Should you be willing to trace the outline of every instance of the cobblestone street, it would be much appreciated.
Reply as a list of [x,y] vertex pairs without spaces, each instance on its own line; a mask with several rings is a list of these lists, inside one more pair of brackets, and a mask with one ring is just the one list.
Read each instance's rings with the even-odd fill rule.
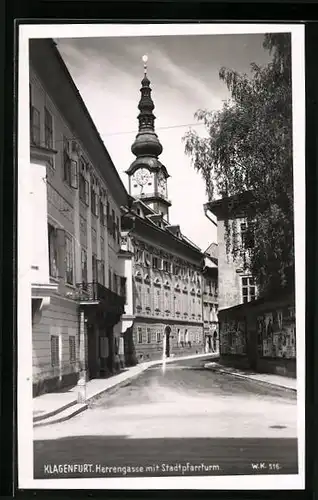
[[[92,404],[90,409],[67,422],[34,429],[35,449],[35,478],[62,477],[77,477],[77,473],[54,473],[43,465],[72,464],[96,464],[80,476],[101,476],[95,465],[149,467],[149,475],[156,475],[156,465],[158,474],[162,475],[162,464],[204,464],[210,467],[210,473],[225,474],[242,474],[260,472],[287,473],[297,473],[297,430],[296,393],[273,387],[266,387],[252,381],[243,380],[227,374],[214,372],[204,369],[204,360],[189,360],[166,365],[164,374],[161,367],[151,368],[135,379],[127,382],[125,386],[107,393]],[[180,474],[181,472],[165,470],[169,474]]]

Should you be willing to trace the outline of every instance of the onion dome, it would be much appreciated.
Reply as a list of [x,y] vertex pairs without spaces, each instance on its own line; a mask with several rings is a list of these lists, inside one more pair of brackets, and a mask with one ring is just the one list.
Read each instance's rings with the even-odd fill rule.
[[149,156],[150,157],[157,157],[161,154],[163,149],[161,144],[155,131],[154,122],[156,118],[153,112],[155,107],[151,95],[152,90],[150,86],[150,81],[147,76],[147,65],[146,67],[147,58],[145,55],[143,59],[145,72],[144,77],[141,82],[142,86],[140,90],[141,96],[138,107],[139,111],[138,119],[139,123],[139,130],[135,140],[131,148],[133,154],[137,157]]

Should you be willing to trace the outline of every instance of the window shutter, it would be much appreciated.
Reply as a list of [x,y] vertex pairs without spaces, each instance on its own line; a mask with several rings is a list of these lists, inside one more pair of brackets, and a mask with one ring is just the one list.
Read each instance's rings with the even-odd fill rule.
[[71,181],[70,183],[72,188],[77,189],[78,187],[78,165],[77,161],[73,160],[71,160],[70,168],[71,170]]
[[66,242],[65,233],[64,229],[57,228],[56,230],[57,252],[57,256],[58,264],[57,262],[58,272],[58,277],[60,278],[64,278],[66,269],[66,260],[65,262],[66,254]]

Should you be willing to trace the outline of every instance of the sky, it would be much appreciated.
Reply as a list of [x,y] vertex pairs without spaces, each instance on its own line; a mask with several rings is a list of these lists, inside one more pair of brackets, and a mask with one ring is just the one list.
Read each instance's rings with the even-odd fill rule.
[[128,190],[128,176],[124,173],[135,158],[130,149],[138,130],[138,106],[143,69],[142,55],[148,54],[148,77],[151,81],[152,95],[155,104],[156,130],[163,148],[160,158],[171,176],[168,180],[168,195],[172,203],[170,210],[170,223],[180,225],[183,234],[204,250],[213,242],[217,242],[216,227],[204,216],[203,205],[207,200],[204,181],[194,169],[189,157],[185,155],[182,140],[190,125],[200,134],[206,134],[203,125],[195,125],[194,113],[199,109],[218,110],[229,97],[226,86],[219,78],[219,71],[222,66],[242,72],[249,73],[251,63],[266,64],[269,60],[269,54],[262,48],[263,34],[238,35],[204,35],[79,38],[65,38],[55,39],[58,48],[83,99],[124,184]]

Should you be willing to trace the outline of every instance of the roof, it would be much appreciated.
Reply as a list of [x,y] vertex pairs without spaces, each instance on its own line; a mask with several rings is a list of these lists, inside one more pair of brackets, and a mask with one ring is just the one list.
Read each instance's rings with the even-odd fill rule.
[[290,306],[295,306],[295,294],[287,289],[278,289],[267,296],[263,296],[255,300],[246,303],[242,303],[228,308],[220,309],[219,312],[219,318],[224,319],[228,315],[237,313],[239,315],[244,315],[248,312],[252,312],[256,310],[258,313],[262,311],[271,310],[276,309],[285,305]]
[[58,50],[57,45],[51,38],[46,39],[30,39],[30,62],[36,73],[45,87],[47,92],[77,138],[84,146],[92,162],[104,179],[114,199],[119,205],[126,204],[128,199],[128,194],[99,133],[77,88]]
[[139,169],[140,168],[146,168],[152,172],[157,172],[160,170],[163,172],[166,178],[169,178],[170,176],[166,168],[160,161],[158,158],[148,157],[149,156],[145,156],[143,157],[139,157],[134,160],[130,166],[125,172],[129,175],[133,175],[135,171]]
[[[137,220],[142,221],[146,224],[151,226],[159,232],[167,233],[167,237],[168,236],[181,243],[191,250],[201,254],[203,259],[204,256],[202,250],[189,239],[181,232],[180,226],[176,225],[170,225],[168,221],[163,218],[160,214],[152,209],[141,200],[137,199],[134,199],[129,210],[126,210],[123,215],[124,217],[133,218]],[[139,215],[136,209],[138,205],[143,209],[145,215]]]
[[212,242],[207,249],[206,249],[204,253],[208,256],[213,260],[218,260],[218,244],[214,242]]
[[208,202],[204,204],[204,211],[210,210],[216,217],[221,218],[227,216],[230,214],[233,216],[238,217],[245,214],[250,207],[251,203],[255,199],[251,191],[247,191],[231,196],[222,198],[212,201]]

